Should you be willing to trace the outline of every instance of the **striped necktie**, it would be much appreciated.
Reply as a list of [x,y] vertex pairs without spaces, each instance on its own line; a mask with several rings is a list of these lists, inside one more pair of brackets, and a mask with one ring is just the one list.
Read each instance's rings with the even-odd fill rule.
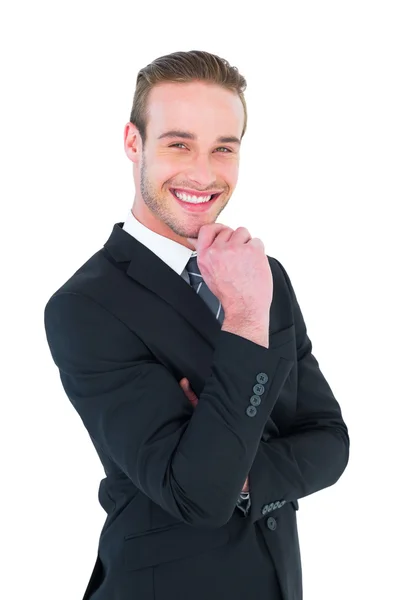
[[221,303],[217,297],[213,294],[204,281],[197,263],[197,255],[190,257],[186,267],[189,276],[190,284],[196,292],[205,302],[221,325],[222,325],[224,318],[224,312]]

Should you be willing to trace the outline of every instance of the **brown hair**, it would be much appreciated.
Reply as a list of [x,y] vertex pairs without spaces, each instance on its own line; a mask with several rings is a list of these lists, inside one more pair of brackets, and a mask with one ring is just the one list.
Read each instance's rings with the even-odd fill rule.
[[227,89],[237,92],[244,107],[244,124],[242,138],[246,130],[247,124],[247,108],[244,96],[244,92],[247,86],[245,78],[239,73],[237,68],[232,66],[224,59],[204,51],[193,50],[188,52],[176,52],[158,58],[140,70],[137,76],[136,86],[130,118],[130,122],[138,128],[144,146],[146,140],[147,108],[147,98],[152,88],[157,84],[165,82],[177,82],[184,83],[198,80],[218,84]]

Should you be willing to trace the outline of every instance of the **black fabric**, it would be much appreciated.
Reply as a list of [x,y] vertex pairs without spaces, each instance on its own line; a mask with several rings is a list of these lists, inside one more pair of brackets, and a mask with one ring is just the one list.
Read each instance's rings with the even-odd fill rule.
[[[278,260],[268,256],[275,290],[270,310],[270,332],[268,349],[236,334],[224,331],[208,307],[183,278],[117,223],[104,247],[85,262],[48,300],[44,315],[47,340],[64,389],[87,431],[105,471],[97,496],[107,515],[100,535],[97,560],[85,594],[85,600],[276,600],[302,600],[302,581],[300,551],[297,528],[298,499],[336,483],[347,465],[350,439],[339,406],[315,359],[302,314],[288,275]],[[236,508],[236,501],[248,474],[252,504],[247,517]],[[194,409],[178,382],[186,376],[199,400]],[[73,571],[73,554],[68,567]]]

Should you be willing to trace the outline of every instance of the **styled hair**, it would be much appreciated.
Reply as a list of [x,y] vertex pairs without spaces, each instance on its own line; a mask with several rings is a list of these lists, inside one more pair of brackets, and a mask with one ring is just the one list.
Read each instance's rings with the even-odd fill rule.
[[129,121],[138,128],[144,146],[146,139],[146,127],[148,119],[147,100],[151,89],[158,84],[170,82],[185,83],[196,81],[203,81],[219,85],[224,88],[232,91],[236,91],[244,107],[244,125],[241,137],[243,137],[247,127],[247,108],[244,93],[247,86],[245,78],[239,73],[237,68],[231,65],[224,59],[204,51],[194,50],[187,52],[179,51],[158,58],[138,72],[132,108]]

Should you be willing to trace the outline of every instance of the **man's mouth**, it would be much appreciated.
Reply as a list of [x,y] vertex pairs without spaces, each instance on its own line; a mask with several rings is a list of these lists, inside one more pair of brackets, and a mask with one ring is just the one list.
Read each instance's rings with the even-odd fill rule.
[[198,196],[190,195],[187,193],[182,192],[173,188],[170,189],[170,190],[175,199],[184,210],[188,213],[194,214],[195,213],[202,213],[208,211],[219,197],[222,192],[207,195]]
[[221,193],[221,192],[216,193],[207,195],[203,194],[202,195],[194,194],[190,194],[187,192],[183,192],[176,189],[172,188],[170,190],[177,199],[188,204],[196,205],[203,204],[211,202],[217,198]]

